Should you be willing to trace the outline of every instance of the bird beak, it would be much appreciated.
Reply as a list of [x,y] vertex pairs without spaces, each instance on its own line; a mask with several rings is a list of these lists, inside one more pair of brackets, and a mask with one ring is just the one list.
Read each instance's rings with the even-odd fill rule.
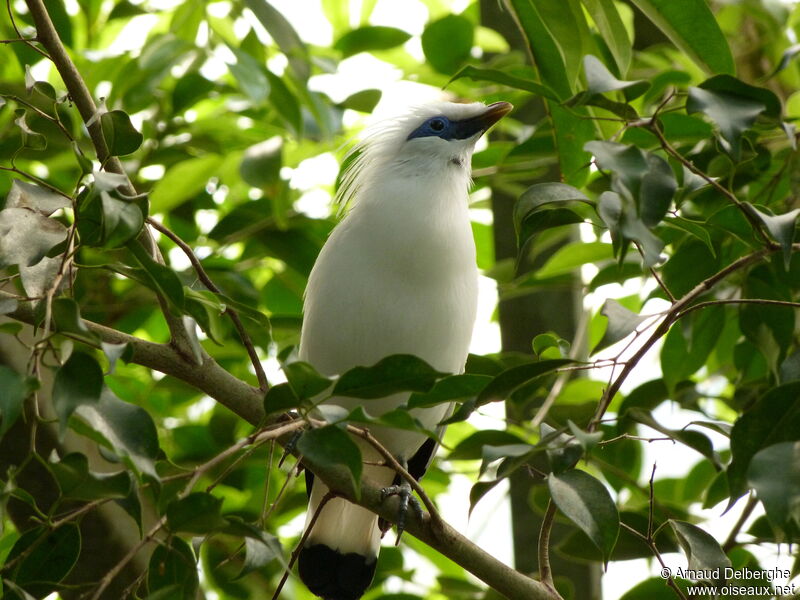
[[476,139],[494,125],[498,121],[512,110],[513,106],[507,102],[497,102],[488,106],[484,112],[476,116],[460,121],[454,122],[455,128],[453,137],[457,139],[464,140],[472,138]]
[[513,109],[513,105],[508,102],[497,102],[488,106],[486,112],[476,118],[478,121],[483,124],[483,131],[487,130],[506,115]]

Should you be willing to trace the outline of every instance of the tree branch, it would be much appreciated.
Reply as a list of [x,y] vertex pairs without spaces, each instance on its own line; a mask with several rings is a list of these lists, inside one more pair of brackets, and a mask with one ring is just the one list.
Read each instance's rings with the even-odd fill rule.
[[[190,261],[201,282],[211,291],[218,294],[222,292],[213,282],[205,271],[200,261],[190,247],[180,237],[158,221],[148,217],[147,223],[166,236],[176,244],[184,253]],[[254,346],[236,310],[230,307],[226,307],[225,312],[231,319],[247,351],[256,374],[260,389],[265,392],[269,386],[266,376]]]
[[[93,98],[82,77],[67,52],[58,34],[42,0],[25,0],[35,24],[38,41],[46,50],[64,82],[70,97],[76,106],[87,128],[98,158],[104,169],[125,176],[124,191],[128,196],[136,196],[137,192],[127,175],[118,157],[110,155],[103,133],[100,119],[95,118],[98,110]],[[164,298],[158,294],[159,303],[176,348],[187,356],[192,355],[188,334],[181,318],[171,314]],[[145,226],[140,236],[148,252],[154,259],[163,264],[163,259],[149,230]]]
[[[708,278],[702,281],[680,299],[674,302],[652,334],[625,364],[621,372],[608,387],[601,398],[594,416],[588,428],[589,431],[595,431],[615,395],[627,377],[643,357],[658,340],[669,331],[670,327],[685,311],[690,310],[691,303],[730,274],[757,262],[781,248],[777,246],[770,246],[738,259]],[[794,244],[793,248],[800,249],[800,244]]]
[[[89,321],[84,321],[87,327],[104,341],[117,344],[129,344],[133,351],[130,361],[177,378],[201,390],[253,425],[264,423],[263,393],[233,376],[208,356],[199,368],[169,345],[150,342]],[[523,598],[527,600],[552,600],[556,597],[547,587],[504,564],[462,535],[444,521],[435,521],[427,514],[421,520],[413,511],[409,511],[405,531],[452,560],[496,590],[512,600]],[[396,519],[398,507],[396,498],[383,499],[380,488],[366,481],[362,481],[360,498],[356,498],[352,491],[352,481],[349,471],[343,467],[320,466],[304,456],[303,463],[332,490],[338,495],[371,511],[389,521]],[[30,324],[36,323],[35,314],[27,302],[5,316]],[[17,298],[12,294],[0,291],[0,299]]]

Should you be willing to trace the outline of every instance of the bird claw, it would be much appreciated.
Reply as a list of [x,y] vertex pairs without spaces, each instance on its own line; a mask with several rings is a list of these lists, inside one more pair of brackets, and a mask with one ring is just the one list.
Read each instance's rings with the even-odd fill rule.
[[298,430],[293,433],[291,437],[284,447],[284,451],[278,463],[278,469],[282,466],[285,459],[293,453],[299,440],[303,433],[303,430]]
[[388,497],[396,495],[400,498],[400,502],[396,521],[397,535],[395,545],[399,544],[400,537],[405,529],[406,520],[409,507],[410,506],[419,520],[423,519],[423,511],[419,502],[412,494],[411,486],[406,482],[403,483],[386,487],[381,489],[381,502],[385,501]]

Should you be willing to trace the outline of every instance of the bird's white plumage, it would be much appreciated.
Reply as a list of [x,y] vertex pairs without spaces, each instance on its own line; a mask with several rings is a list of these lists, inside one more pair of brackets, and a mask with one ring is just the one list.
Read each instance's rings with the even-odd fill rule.
[[[351,207],[325,244],[310,275],[306,294],[299,356],[325,375],[338,375],[357,365],[370,365],[391,354],[403,353],[417,355],[438,370],[457,373],[464,368],[477,307],[478,275],[468,209],[471,153],[480,133],[463,140],[431,136],[408,139],[409,134],[428,118],[441,114],[454,121],[476,117],[488,111],[484,104],[435,103],[413,108],[408,114],[373,127],[356,149],[356,156],[342,179],[340,198]],[[376,556],[380,539],[375,515],[339,498],[325,505],[309,538],[309,543],[322,543],[340,552]],[[426,439],[421,434],[405,431],[376,428],[373,433],[396,457],[408,460]],[[365,410],[377,416],[406,402],[407,394],[396,394],[388,398],[366,401]],[[448,406],[413,411],[425,427],[433,429],[445,417]],[[390,485],[394,475],[389,469],[367,465],[363,474],[379,485]],[[308,514],[309,520],[326,490],[318,480],[313,487]],[[351,409],[364,401],[336,397],[329,402]],[[377,460],[373,449],[361,445],[365,460]]]

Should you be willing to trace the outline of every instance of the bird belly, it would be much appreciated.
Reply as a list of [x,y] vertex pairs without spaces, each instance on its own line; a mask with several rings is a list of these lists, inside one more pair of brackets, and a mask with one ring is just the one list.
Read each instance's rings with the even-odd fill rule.
[[[418,256],[413,256],[413,264],[402,260],[376,260],[367,253],[340,252],[326,256],[324,250],[312,275],[307,293],[300,356],[325,375],[338,375],[358,365],[369,366],[392,354],[410,354],[420,357],[437,370],[454,373],[462,372],[467,357],[477,304],[477,270],[468,249],[457,268],[437,269],[433,262],[447,259],[439,254],[426,261]],[[361,405],[370,415],[379,416],[407,402],[408,393],[397,393],[380,399],[332,398],[327,402],[351,409]],[[387,436],[382,428],[372,428],[376,436],[398,457],[409,458],[425,439],[420,433],[394,430]],[[450,409],[449,404],[410,412],[428,429],[434,429]],[[342,258],[350,258],[349,264],[338,263]],[[340,277],[332,277],[333,273],[345,273]]]

